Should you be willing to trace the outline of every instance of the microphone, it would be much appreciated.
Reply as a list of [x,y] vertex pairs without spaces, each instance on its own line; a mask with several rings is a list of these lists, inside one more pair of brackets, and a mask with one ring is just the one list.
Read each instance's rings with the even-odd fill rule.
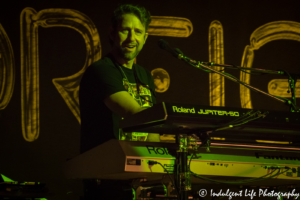
[[168,41],[167,43],[164,39],[160,39],[158,42],[158,45],[160,48],[165,50],[172,54],[174,57],[179,58],[178,55],[181,53],[176,52],[174,49],[169,46]]
[[165,50],[172,54],[174,57],[181,60],[181,59],[187,62],[189,62],[193,64],[197,64],[197,61],[191,59],[183,55],[182,51],[181,51],[177,48],[174,49],[169,46],[168,42],[163,39],[160,39],[158,42],[158,44],[160,48]]

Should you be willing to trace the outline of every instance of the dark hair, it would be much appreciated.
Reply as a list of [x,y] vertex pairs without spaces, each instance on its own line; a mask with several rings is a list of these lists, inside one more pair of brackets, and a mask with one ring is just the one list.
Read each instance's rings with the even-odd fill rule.
[[146,32],[147,32],[149,25],[151,21],[151,17],[150,12],[143,7],[141,6],[136,6],[129,4],[121,4],[123,5],[119,5],[114,11],[112,18],[112,25],[115,29],[122,18],[122,16],[125,14],[134,14],[141,22],[145,27]]

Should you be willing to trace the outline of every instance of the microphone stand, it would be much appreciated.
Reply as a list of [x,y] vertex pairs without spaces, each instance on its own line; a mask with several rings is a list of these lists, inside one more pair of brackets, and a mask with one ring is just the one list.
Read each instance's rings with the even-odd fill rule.
[[[285,71],[279,71],[263,69],[253,68],[249,68],[237,67],[233,65],[219,64],[215,64],[212,62],[204,62],[196,61],[184,56],[180,50],[176,49],[176,50],[179,54],[178,55],[178,59],[183,60],[189,64],[195,67],[205,71],[208,72],[213,72],[225,77],[226,78],[235,82],[239,84],[243,85],[253,91],[261,93],[276,100],[281,102],[290,107],[290,111],[293,112],[300,112],[300,108],[296,105],[295,88],[295,85],[298,77],[300,79],[300,75],[296,74],[292,74],[292,75]],[[285,98],[269,94],[257,88],[246,83],[241,81],[232,75],[227,73],[221,72],[210,67],[211,66],[217,66],[234,69],[245,70],[250,70],[256,72],[262,73],[273,74],[288,75],[289,77],[289,85],[291,89],[292,99],[292,101],[289,100]]]

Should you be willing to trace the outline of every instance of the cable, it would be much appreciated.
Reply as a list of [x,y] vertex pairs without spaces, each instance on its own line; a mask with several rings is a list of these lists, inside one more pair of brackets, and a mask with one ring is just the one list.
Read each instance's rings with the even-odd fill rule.
[[[259,115],[259,116],[253,118],[246,121],[242,122],[238,124],[233,124],[232,127],[241,125],[247,123],[251,121],[253,121],[262,117],[264,117],[264,115]],[[259,113],[260,114],[260,111],[258,111]],[[258,113],[253,113],[256,114]]]
[[[241,118],[239,120],[239,118],[235,120],[225,124],[220,127],[219,125],[220,128],[228,126],[230,125],[229,129],[230,128],[232,128],[232,127],[241,125],[257,119],[263,117],[263,115],[259,115],[260,113],[260,111],[256,111],[255,113],[251,114],[251,112],[249,112]],[[258,115],[256,118],[255,115]],[[217,131],[219,128],[217,129],[215,130]],[[249,116],[246,115],[249,114]]]
[[169,172],[160,162],[149,160],[148,163],[150,165],[159,164],[167,173],[173,185],[174,186],[177,193],[177,198],[180,199],[180,195],[177,185],[176,186],[172,178],[169,173]]
[[262,111],[255,111],[255,112],[252,110],[242,116],[236,119],[225,124],[220,125],[215,127],[213,130],[209,130],[210,134],[211,133],[215,131],[218,131],[231,128],[245,124],[251,121],[257,120],[258,119],[262,117],[265,117],[268,113],[267,111],[263,113],[260,112]]

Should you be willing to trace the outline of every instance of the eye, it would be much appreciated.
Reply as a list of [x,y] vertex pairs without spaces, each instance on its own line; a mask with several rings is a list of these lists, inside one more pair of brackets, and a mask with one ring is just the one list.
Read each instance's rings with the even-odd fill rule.
[[135,33],[139,35],[143,33],[143,31],[138,29],[134,31],[137,32]]
[[127,29],[124,29],[120,31],[125,34],[129,32],[128,31]]

